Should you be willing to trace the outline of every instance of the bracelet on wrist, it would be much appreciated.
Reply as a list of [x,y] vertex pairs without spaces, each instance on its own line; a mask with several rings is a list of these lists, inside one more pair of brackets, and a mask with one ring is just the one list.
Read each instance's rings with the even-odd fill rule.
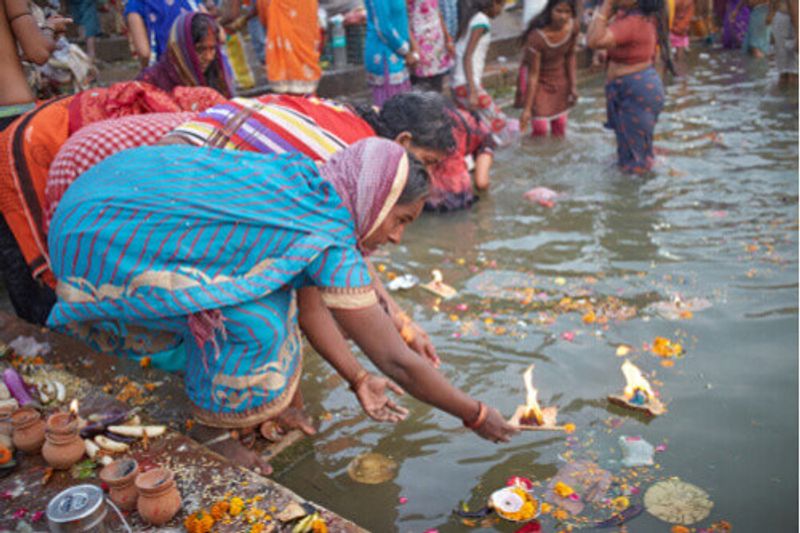
[[352,392],[356,393],[361,386],[366,380],[369,376],[369,372],[362,368],[359,372],[354,380],[350,384],[350,388]]
[[486,405],[479,401],[478,403],[479,407],[476,416],[470,421],[463,419],[463,425],[467,428],[473,430],[479,429],[485,422],[489,414],[489,410]]

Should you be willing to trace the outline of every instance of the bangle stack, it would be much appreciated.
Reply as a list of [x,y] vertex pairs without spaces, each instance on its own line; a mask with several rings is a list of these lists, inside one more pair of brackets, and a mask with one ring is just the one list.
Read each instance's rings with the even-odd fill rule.
[[361,386],[366,380],[369,376],[369,372],[362,368],[359,372],[354,380],[350,384],[350,388],[352,392],[356,393]]
[[473,430],[478,430],[485,422],[488,416],[489,411],[485,404],[479,401],[479,407],[476,417],[471,421],[463,420],[463,425],[467,428]]

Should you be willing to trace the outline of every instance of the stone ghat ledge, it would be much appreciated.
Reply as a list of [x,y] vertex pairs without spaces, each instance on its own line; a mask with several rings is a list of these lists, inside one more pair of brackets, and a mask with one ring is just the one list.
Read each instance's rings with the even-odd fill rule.
[[[164,466],[172,470],[183,501],[182,509],[164,528],[183,530],[183,522],[191,512],[202,510],[209,511],[212,505],[222,500],[237,497],[244,501],[244,510],[235,517],[228,516],[214,524],[214,531],[250,531],[249,517],[259,517],[266,526],[263,531],[290,531],[295,523],[283,524],[276,520],[269,521],[293,502],[304,504],[307,500],[276,482],[236,465],[184,435],[186,421],[191,419],[188,400],[184,394],[181,378],[152,368],[142,368],[139,364],[95,352],[79,341],[44,328],[38,327],[0,311],[0,342],[7,344],[19,336],[28,336],[50,344],[52,350],[40,364],[24,362],[19,368],[24,377],[45,375],[58,380],[66,386],[66,400],[62,405],[45,407],[46,413],[67,409],[67,404],[74,398],[79,399],[81,416],[117,408],[135,408],[145,424],[166,424],[169,428],[166,435],[151,439],[146,450],[141,443],[133,444],[130,452],[117,457],[133,457],[143,466]],[[20,522],[29,522],[36,512],[45,510],[49,500],[64,488],[82,483],[100,484],[96,469],[93,476],[83,480],[76,479],[70,471],[54,472],[48,479],[47,466],[41,455],[27,456],[20,454],[20,463],[13,472],[0,480],[0,531],[16,530]],[[311,502],[325,519],[329,531],[360,532],[364,530],[355,524]],[[258,451],[272,458],[298,440],[296,435],[288,434],[282,442]],[[148,529],[136,512],[125,514],[134,532]],[[42,518],[31,526],[34,531],[46,530],[46,520]],[[0,371],[10,366],[10,359],[4,356],[0,361]]]

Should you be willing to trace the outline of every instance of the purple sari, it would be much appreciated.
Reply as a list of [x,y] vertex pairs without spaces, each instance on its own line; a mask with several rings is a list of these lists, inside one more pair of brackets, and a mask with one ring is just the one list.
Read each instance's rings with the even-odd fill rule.
[[750,14],[749,6],[743,5],[734,21],[730,21],[730,15],[739,0],[727,0],[723,19],[722,42],[723,47],[727,49],[736,49],[741,48],[743,40],[747,31]]

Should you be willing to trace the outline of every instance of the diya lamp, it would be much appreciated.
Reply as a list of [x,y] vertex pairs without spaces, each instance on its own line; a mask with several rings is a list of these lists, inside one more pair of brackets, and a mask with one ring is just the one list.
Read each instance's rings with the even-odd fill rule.
[[608,400],[613,404],[642,412],[650,416],[656,416],[666,413],[666,408],[662,402],[657,398],[648,381],[642,374],[641,370],[627,359],[622,365],[621,369],[626,380],[626,385],[622,395],[609,395]]
[[18,409],[11,415],[12,433],[12,440],[14,447],[28,454],[39,453],[45,440],[45,423],[42,419],[40,413],[35,409],[31,407],[23,407]]
[[68,413],[58,412],[48,418],[45,431],[45,442],[42,448],[42,454],[46,462],[53,468],[57,470],[67,470],[80,459],[86,451],[84,443],[79,434],[78,421],[78,400],[72,400]]
[[557,407],[553,406],[542,408],[538,401],[538,392],[533,385],[533,374],[534,366],[532,363],[526,370],[523,375],[523,379],[526,389],[526,404],[518,406],[513,416],[509,419],[509,423],[516,426],[521,430],[536,431],[568,431],[566,426],[562,426],[556,425],[558,411]]
[[458,292],[451,286],[444,283],[442,274],[440,270],[436,269],[432,271],[433,280],[420,286],[445,300],[454,297]]

